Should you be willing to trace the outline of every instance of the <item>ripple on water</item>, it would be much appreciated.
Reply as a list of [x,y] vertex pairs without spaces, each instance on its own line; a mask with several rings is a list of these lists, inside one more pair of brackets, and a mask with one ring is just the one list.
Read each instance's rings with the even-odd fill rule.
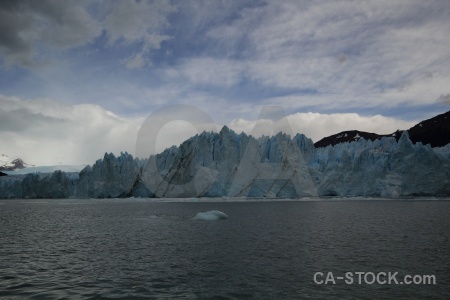
[[[275,299],[326,298],[332,296],[360,298],[389,298],[394,296],[406,298],[450,298],[444,285],[428,286],[333,285],[315,285],[312,280],[314,272],[381,271],[398,271],[404,274],[435,274],[439,282],[450,282],[450,231],[450,202],[356,201],[250,202],[178,203],[117,200],[111,201],[72,201],[70,205],[61,205],[65,200],[50,201],[44,205],[29,203],[0,202],[0,298],[58,299],[62,298],[105,299],[153,298],[158,299],[184,298],[251,299]],[[191,219],[199,212],[207,212],[212,210],[225,211],[231,218],[225,221],[205,222]]]

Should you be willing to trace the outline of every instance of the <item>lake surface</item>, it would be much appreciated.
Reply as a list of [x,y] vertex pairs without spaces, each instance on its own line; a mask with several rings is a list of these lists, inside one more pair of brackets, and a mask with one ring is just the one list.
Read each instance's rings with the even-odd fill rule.
[[[450,201],[402,201],[386,200],[338,201],[333,199],[322,201],[197,202],[194,198],[188,202],[167,200],[156,202],[152,199],[64,200],[24,200],[0,200],[0,299],[13,299],[140,299],[322,299],[339,298],[372,299],[450,299]],[[337,279],[336,284],[316,284],[313,279],[316,272],[324,273],[318,279],[325,280],[329,271],[335,276],[344,276],[346,272],[398,272],[397,280],[402,282],[404,275],[435,275],[436,285],[358,283],[356,273],[353,285]],[[225,220],[209,221],[192,219],[197,213],[218,209],[230,217]]]

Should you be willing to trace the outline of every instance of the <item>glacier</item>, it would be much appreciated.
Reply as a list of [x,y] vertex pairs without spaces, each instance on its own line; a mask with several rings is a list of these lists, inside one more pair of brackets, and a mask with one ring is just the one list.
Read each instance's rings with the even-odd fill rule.
[[450,145],[432,148],[419,142],[413,145],[406,130],[398,141],[393,137],[386,137],[373,141],[362,138],[354,142],[338,144],[324,148],[315,148],[311,139],[300,133],[292,137],[281,132],[272,137],[265,136],[255,138],[244,133],[237,134],[226,126],[219,132],[204,132],[190,138],[177,147],[173,146],[158,154],[145,159],[135,158],[126,152],[117,157],[109,152],[91,166],[87,166],[80,172],[31,173],[24,175],[0,176],[0,198],[113,198],[136,197],[184,198],[195,197],[258,197],[281,198],[323,197],[330,196],[347,197],[351,196],[396,198],[419,196],[450,197]]

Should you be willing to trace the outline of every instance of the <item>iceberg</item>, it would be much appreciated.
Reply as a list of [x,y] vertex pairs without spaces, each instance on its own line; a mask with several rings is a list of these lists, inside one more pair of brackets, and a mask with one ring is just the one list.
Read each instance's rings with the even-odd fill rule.
[[220,211],[216,210],[212,210],[212,211],[205,212],[201,212],[197,213],[195,217],[192,219],[202,220],[206,220],[210,221],[211,220],[215,220],[228,219],[228,215]]

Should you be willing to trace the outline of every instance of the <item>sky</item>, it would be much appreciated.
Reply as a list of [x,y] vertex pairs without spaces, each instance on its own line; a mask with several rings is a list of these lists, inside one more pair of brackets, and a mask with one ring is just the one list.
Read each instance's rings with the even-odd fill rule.
[[[92,164],[106,152],[135,154],[136,141],[141,124],[155,112],[166,107],[188,104],[207,113],[219,131],[224,124],[238,132],[252,133],[264,107],[279,106],[284,110],[293,131],[305,134],[314,141],[344,130],[356,129],[384,134],[400,129],[407,129],[420,121],[450,110],[450,0],[306,1],[301,0],[265,1],[204,1],[200,0],[172,1],[101,1],[2,0],[0,4],[0,153],[20,157],[29,163],[40,165],[65,164]],[[173,144],[177,145],[186,138],[197,133],[196,127],[182,117],[168,121],[158,134],[155,153]]]

